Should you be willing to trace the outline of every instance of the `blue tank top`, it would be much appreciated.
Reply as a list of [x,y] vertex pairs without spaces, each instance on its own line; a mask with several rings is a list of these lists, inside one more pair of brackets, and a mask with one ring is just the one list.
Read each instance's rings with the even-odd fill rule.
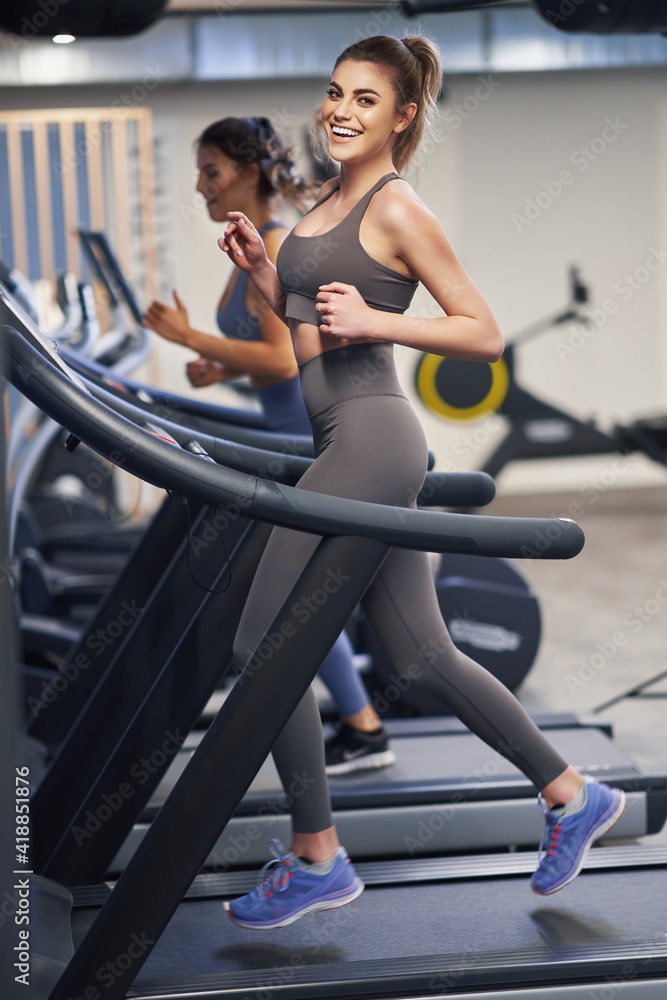
[[[255,316],[249,312],[246,302],[248,283],[248,275],[239,269],[231,295],[224,307],[218,309],[217,316],[217,323],[220,331],[230,338],[257,341],[261,340],[261,322],[259,317]],[[260,236],[275,228],[287,228],[280,222],[276,220],[268,223],[258,231]]]
[[[301,392],[299,376],[295,375],[291,378],[256,391],[269,429],[286,433],[311,435],[311,427]],[[248,276],[244,271],[238,271],[236,281],[230,297],[224,307],[218,310],[217,322],[220,329],[228,338],[255,341],[261,340],[261,323],[260,318],[250,313],[246,304]],[[268,223],[258,231],[261,236],[275,227],[286,228],[277,220]]]
[[[400,178],[395,172],[381,177],[339,223],[324,233],[314,236],[299,236],[292,231],[283,242],[278,253],[277,264],[278,277],[286,298],[286,316],[316,326],[321,323],[321,316],[315,309],[315,300],[320,286],[336,281],[355,286],[369,306],[384,311],[403,313],[411,303],[418,282],[371,257],[362,246],[359,237],[360,223],[373,195],[388,182]],[[310,211],[328,199],[340,187],[339,183],[314,205]]]

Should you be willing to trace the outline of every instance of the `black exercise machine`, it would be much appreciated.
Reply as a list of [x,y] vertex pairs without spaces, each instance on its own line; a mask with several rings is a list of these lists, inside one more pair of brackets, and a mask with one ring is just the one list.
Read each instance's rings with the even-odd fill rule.
[[474,420],[496,413],[509,420],[509,428],[501,441],[484,461],[482,469],[494,478],[511,462],[524,460],[587,455],[641,452],[661,465],[667,465],[667,419],[663,416],[637,420],[626,426],[616,425],[608,431],[603,430],[593,421],[585,421],[541,399],[521,386],[517,377],[517,348],[548,330],[577,323],[579,331],[591,326],[591,319],[580,310],[588,300],[588,287],[581,281],[579,269],[570,269],[570,300],[564,311],[536,322],[518,334],[507,344],[503,357],[495,363],[470,362],[424,354],[416,364],[415,383],[420,399],[431,412],[450,421],[461,422]]

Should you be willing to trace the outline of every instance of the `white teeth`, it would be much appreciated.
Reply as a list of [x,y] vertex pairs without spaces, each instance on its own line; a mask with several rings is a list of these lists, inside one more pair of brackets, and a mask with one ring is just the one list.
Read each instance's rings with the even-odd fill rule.
[[356,136],[362,133],[346,128],[338,126],[332,126],[332,130],[334,134],[346,136]]

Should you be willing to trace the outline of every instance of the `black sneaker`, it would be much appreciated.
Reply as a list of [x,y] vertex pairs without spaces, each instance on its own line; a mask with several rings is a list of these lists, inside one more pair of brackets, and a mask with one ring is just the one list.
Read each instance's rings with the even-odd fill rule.
[[339,723],[334,733],[325,743],[325,756],[326,774],[331,775],[338,775],[365,769],[388,767],[396,761],[395,753],[390,749],[387,733],[384,727],[373,734],[359,730],[344,723]]

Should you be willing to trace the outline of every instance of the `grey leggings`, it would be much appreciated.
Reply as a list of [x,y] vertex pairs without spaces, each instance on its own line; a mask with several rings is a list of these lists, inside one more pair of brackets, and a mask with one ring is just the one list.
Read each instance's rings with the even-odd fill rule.
[[[298,485],[310,491],[404,507],[414,506],[426,472],[427,449],[423,431],[397,380],[391,345],[376,343],[337,348],[310,359],[300,367],[302,390],[312,425],[317,457]],[[362,607],[391,658],[394,671],[410,683],[418,683],[442,700],[482,741],[518,767],[541,790],[568,767],[504,685],[453,645],[441,615],[426,553],[393,548],[361,602]],[[313,690],[309,689],[273,747],[273,757],[290,805],[295,833],[315,833],[333,825],[325,772],[321,723]],[[236,636],[235,657],[240,666],[246,664],[319,541],[317,537],[277,527],[272,533],[255,578]]]

